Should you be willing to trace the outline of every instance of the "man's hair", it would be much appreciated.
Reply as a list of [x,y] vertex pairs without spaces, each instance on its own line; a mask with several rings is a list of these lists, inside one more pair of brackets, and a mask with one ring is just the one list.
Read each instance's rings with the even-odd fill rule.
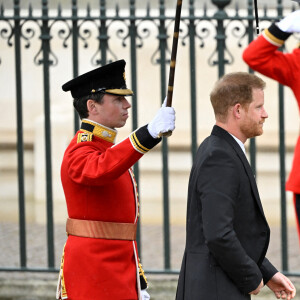
[[226,120],[229,108],[234,106],[235,104],[240,103],[244,107],[248,107],[253,100],[252,93],[253,89],[265,89],[266,84],[263,80],[255,75],[244,72],[233,72],[225,75],[218,80],[210,94],[210,98],[214,111],[217,120],[225,122]]
[[77,112],[78,112],[80,119],[86,118],[89,116],[87,108],[87,101],[89,100],[93,100],[100,104],[101,104],[103,100],[103,95],[104,97],[105,93],[97,93],[93,94],[85,96],[78,98],[74,98],[73,101],[73,105]]

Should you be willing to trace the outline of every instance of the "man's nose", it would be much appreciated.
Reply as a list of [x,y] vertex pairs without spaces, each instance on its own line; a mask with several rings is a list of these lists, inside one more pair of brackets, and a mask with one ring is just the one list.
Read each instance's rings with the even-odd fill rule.
[[264,108],[263,111],[263,116],[264,118],[268,118],[268,114],[266,110]]
[[125,98],[124,105],[125,108],[127,109],[131,107],[131,105],[129,101]]

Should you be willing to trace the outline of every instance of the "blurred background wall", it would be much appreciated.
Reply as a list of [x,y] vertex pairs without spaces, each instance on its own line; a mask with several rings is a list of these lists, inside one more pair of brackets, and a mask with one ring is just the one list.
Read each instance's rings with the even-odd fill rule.
[[[48,158],[52,162],[53,214],[55,223],[64,223],[67,215],[64,196],[60,181],[60,169],[63,153],[74,133],[74,116],[71,95],[63,92],[61,88],[62,84],[73,78],[72,41],[68,34],[70,23],[61,21],[51,22],[50,59],[56,64],[50,67],[49,75],[52,157],[45,158],[44,97],[43,66],[36,64],[41,58],[41,31],[33,16],[41,16],[42,1],[22,1],[20,3],[22,16],[28,16],[31,2],[33,18],[22,25],[21,52],[21,60],[23,119],[25,202],[26,220],[30,222],[45,223],[46,217],[46,178],[45,163]],[[171,224],[185,224],[187,187],[189,174],[192,165],[191,144],[191,112],[190,61],[188,33],[188,20],[181,23],[180,39],[178,49],[173,101],[173,105],[176,111],[176,130],[168,140],[169,159],[169,200]],[[3,110],[0,122],[0,220],[5,221],[16,222],[18,218],[17,124],[16,81],[15,72],[16,66],[14,41],[10,22],[0,21],[0,80],[1,90],[0,103]],[[148,6],[153,17],[143,21],[138,21],[137,30],[138,34],[135,60],[137,64],[136,89],[138,127],[149,122],[163,101],[161,94],[160,62],[158,62],[158,24],[159,8],[164,1],[136,1],[136,16],[146,16]],[[267,217],[271,224],[280,224],[279,130],[278,83],[261,76],[267,83],[265,94],[265,104],[269,117],[264,127],[264,135],[256,139],[257,153],[257,182]],[[209,98],[209,94],[218,76],[217,66],[212,66],[211,62],[216,59],[216,21],[200,20],[205,9],[211,18],[218,8],[210,2],[194,1],[195,14],[199,16],[195,43],[196,59],[194,70],[196,75],[197,145],[209,134],[215,121]],[[139,164],[140,175],[139,181],[142,223],[158,224],[163,222],[163,199],[162,170],[163,160],[161,149],[157,148],[146,154]],[[231,63],[225,66],[225,72],[240,71],[248,71],[248,67],[242,60],[241,55],[248,42],[244,21],[226,21],[226,34],[227,56]],[[127,86],[132,87],[131,68],[130,41],[126,36],[128,32],[128,21],[109,21],[108,29],[108,60],[124,59],[128,62],[126,66]],[[94,22],[86,20],[80,29],[78,67],[80,74],[97,67],[94,62],[99,55],[99,31]],[[289,88],[284,89],[286,149],[286,177],[289,174],[294,147],[299,131],[299,114],[294,97]],[[106,16],[115,16],[117,3],[120,16],[129,16],[129,1],[114,0],[106,2]],[[57,16],[60,2],[63,16],[71,17],[71,1],[43,1],[48,3],[50,16]],[[239,14],[246,17],[248,1],[235,1],[225,8],[228,16],[234,16],[236,5],[239,5]],[[276,1],[259,1],[260,16],[264,5],[268,5],[268,16],[276,16]],[[287,193],[288,222],[293,226],[295,217],[292,206],[291,194]],[[2,0],[2,15],[13,15],[14,2]],[[119,130],[118,141],[126,137],[133,129],[130,118],[125,127]],[[173,17],[175,10],[175,1],[167,0],[166,5],[166,16]],[[78,15],[84,17],[87,13],[87,1],[78,1]],[[99,14],[99,3],[104,1],[90,1],[90,13],[95,16]],[[172,20],[167,20],[168,45],[170,49],[173,26]],[[296,35],[288,40],[286,52],[292,50],[298,43]],[[189,1],[184,1],[182,15],[187,18],[189,14]],[[292,1],[282,1],[285,13],[292,8]],[[260,22],[261,30],[270,25],[270,20]],[[168,76],[168,61],[166,65]]]

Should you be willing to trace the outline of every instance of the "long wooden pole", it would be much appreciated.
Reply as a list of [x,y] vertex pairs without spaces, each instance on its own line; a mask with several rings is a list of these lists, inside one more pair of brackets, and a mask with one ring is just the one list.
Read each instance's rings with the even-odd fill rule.
[[170,107],[171,105],[172,107],[173,90],[175,73],[176,61],[177,52],[180,22],[181,10],[182,4],[182,0],[177,0],[177,4],[176,11],[174,28],[173,39],[171,57],[168,87],[167,97],[167,101],[166,106]]
[[[182,0],[177,0],[177,2],[175,20],[173,38],[171,54],[171,60],[170,65],[169,78],[167,96],[167,100],[166,105],[167,107],[171,107],[172,105],[173,91],[175,74],[176,60],[178,44],[179,33],[180,21],[181,12],[182,4]],[[158,136],[164,136],[168,137],[168,136],[172,135],[172,131],[167,131],[169,132],[162,133]]]
[[254,0],[255,17],[256,23],[256,31],[258,35],[260,32],[259,28],[259,24],[258,13],[257,0]]

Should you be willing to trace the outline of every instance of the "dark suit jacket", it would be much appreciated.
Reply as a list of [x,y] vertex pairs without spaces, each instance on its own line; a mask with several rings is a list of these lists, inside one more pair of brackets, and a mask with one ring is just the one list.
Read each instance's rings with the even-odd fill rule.
[[211,135],[203,141],[198,150],[196,158],[190,174],[187,211],[186,246],[178,283],[176,299],[181,300],[205,299],[218,300],[250,299],[249,293],[257,288],[263,277],[265,283],[278,271],[265,257],[269,243],[270,230],[265,217],[253,173],[245,155],[239,145],[229,133],[218,126],[214,126]]

